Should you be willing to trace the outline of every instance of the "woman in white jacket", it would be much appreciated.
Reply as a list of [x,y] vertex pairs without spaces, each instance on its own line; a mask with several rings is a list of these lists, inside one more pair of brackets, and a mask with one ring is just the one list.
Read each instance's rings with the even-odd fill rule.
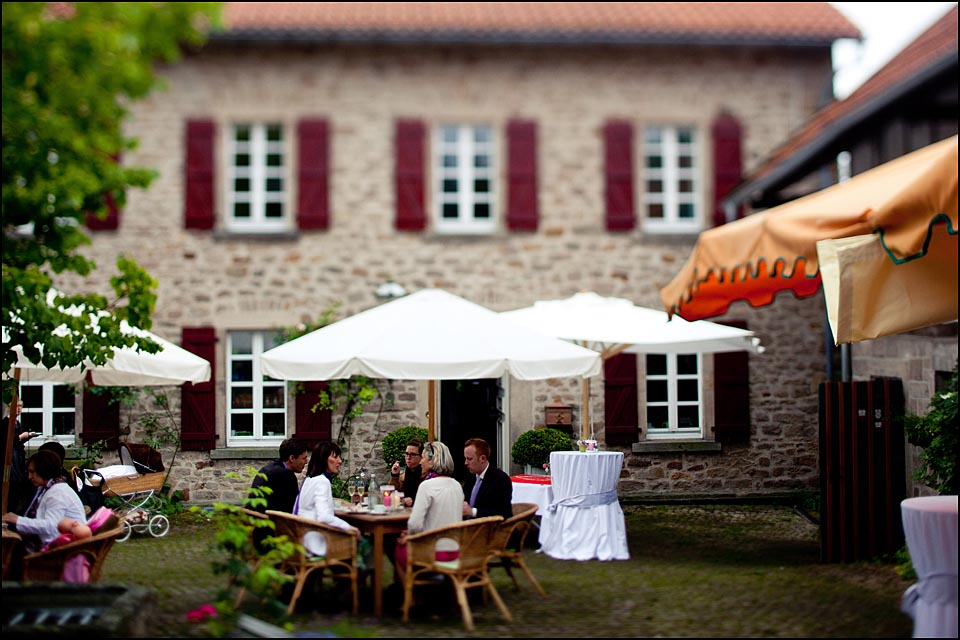
[[[302,485],[294,507],[294,514],[348,531],[359,537],[361,531],[335,515],[331,481],[339,472],[342,461],[342,451],[338,445],[329,441],[323,441],[316,446],[311,456],[307,471],[307,476]],[[309,553],[322,557],[326,552],[326,540],[322,534],[317,532],[308,532],[304,537],[302,543]]]

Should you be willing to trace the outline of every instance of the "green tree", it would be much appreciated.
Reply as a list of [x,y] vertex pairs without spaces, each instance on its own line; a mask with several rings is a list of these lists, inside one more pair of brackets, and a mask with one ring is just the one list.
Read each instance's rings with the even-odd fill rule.
[[[53,277],[66,271],[85,277],[98,266],[80,252],[90,241],[83,228],[87,214],[105,216],[108,198],[122,207],[128,187],[146,188],[155,175],[153,171],[116,162],[125,151],[136,147],[136,140],[123,134],[121,125],[131,102],[142,98],[159,85],[153,65],[177,61],[182,47],[201,45],[209,31],[220,23],[220,3],[124,2],[47,3],[7,2],[2,6],[2,279],[3,365],[6,372],[16,363],[13,346],[20,346],[27,357],[46,366],[75,366],[88,358],[100,365],[107,360],[115,346],[132,346],[154,353],[160,348],[151,341],[120,333],[121,319],[149,330],[157,283],[133,260],[120,255],[116,263],[118,274],[111,278],[112,300],[99,294],[48,297]],[[71,305],[77,305],[90,313],[65,313]],[[4,384],[4,396],[7,401],[12,388]]]

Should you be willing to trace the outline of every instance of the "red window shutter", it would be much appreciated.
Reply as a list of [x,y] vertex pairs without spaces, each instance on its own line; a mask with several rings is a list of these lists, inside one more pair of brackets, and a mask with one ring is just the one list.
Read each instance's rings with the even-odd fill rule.
[[621,121],[609,121],[604,128],[605,156],[605,186],[606,226],[608,231],[619,231],[632,230],[635,226],[633,147],[633,128],[630,123]]
[[115,449],[119,444],[119,428],[120,422],[119,411],[120,405],[116,402],[111,402],[111,395],[107,393],[94,393],[89,390],[92,385],[89,372],[83,390],[83,404],[82,411],[83,429],[80,435],[82,441],[86,444],[101,440],[106,441],[107,449]]
[[303,392],[295,395],[296,438],[307,443],[311,450],[318,442],[332,439],[332,411],[326,410],[311,411],[312,407],[316,405],[320,397],[320,392],[328,390],[328,383],[320,381],[302,382]]
[[536,231],[538,224],[538,210],[536,140],[536,122],[524,120],[510,120],[507,125],[508,194],[507,227],[513,231]]
[[620,354],[607,359],[604,363],[605,440],[608,445],[630,445],[637,441],[639,424],[637,380],[637,356],[633,354]]
[[328,122],[323,119],[306,119],[298,123],[298,156],[299,160],[298,175],[298,225],[301,230],[325,230],[329,227],[328,160]]
[[[87,228],[91,231],[102,231],[117,230],[119,227],[120,213],[120,209],[115,199],[112,194],[108,193],[104,197],[104,201],[107,211],[106,217],[102,219],[91,213],[87,213],[85,222]],[[120,163],[120,156],[118,152],[113,158],[116,163]]]
[[186,451],[208,451],[216,447],[216,428],[215,417],[216,413],[215,392],[216,375],[215,356],[216,333],[214,327],[183,327],[182,332],[182,348],[208,360],[211,365],[211,376],[209,381],[202,383],[184,383],[181,388],[181,450]]
[[426,217],[424,193],[425,171],[425,126],[420,120],[397,120],[395,127],[395,146],[396,214],[395,225],[397,230],[406,231],[422,231],[426,226]]
[[[721,113],[714,121],[712,128],[714,172],[714,226],[720,226],[726,222],[726,215],[721,206],[721,201],[740,181],[742,177],[742,128],[739,120],[727,113]],[[736,218],[742,217],[742,213],[738,210]]]
[[185,199],[185,225],[187,229],[209,230],[214,228],[214,195],[215,191],[214,182],[215,173],[214,160],[214,148],[215,126],[212,120],[191,120],[186,123],[186,138],[185,143],[186,155],[184,167]]
[[[714,433],[717,441],[724,443],[746,442],[749,438],[751,425],[750,418],[749,356],[746,351],[714,354],[715,398]],[[713,320],[720,324],[746,329],[746,322],[733,320],[729,321]]]

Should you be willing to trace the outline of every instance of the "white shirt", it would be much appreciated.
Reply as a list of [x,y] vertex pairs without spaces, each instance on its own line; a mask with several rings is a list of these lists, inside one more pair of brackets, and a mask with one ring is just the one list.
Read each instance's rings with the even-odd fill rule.
[[36,518],[18,517],[16,524],[16,529],[18,533],[30,536],[39,536],[40,544],[34,548],[34,541],[29,538],[24,538],[24,546],[28,552],[34,552],[61,535],[57,527],[60,520],[64,518],[70,518],[82,523],[86,523],[86,515],[78,494],[65,482],[53,484],[41,497]]
[[[294,507],[294,514],[306,518],[346,530],[350,530],[352,525],[334,515],[334,504],[332,494],[332,486],[328,478],[321,474],[304,480]],[[302,544],[311,554],[319,556],[325,555],[327,546],[326,539],[320,532],[308,532],[304,537]]]

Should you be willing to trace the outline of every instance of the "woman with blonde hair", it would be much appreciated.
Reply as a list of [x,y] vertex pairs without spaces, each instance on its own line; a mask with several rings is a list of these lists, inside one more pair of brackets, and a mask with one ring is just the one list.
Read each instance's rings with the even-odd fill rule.
[[[418,489],[417,496],[408,523],[407,531],[398,538],[395,552],[396,576],[401,576],[406,570],[407,551],[406,546],[406,535],[413,534],[460,522],[462,518],[463,491],[461,485],[452,476],[455,466],[454,459],[448,447],[438,440],[424,444],[422,464],[427,472]],[[459,555],[454,542],[450,541],[455,546],[448,549],[437,549],[437,560],[454,560]]]

